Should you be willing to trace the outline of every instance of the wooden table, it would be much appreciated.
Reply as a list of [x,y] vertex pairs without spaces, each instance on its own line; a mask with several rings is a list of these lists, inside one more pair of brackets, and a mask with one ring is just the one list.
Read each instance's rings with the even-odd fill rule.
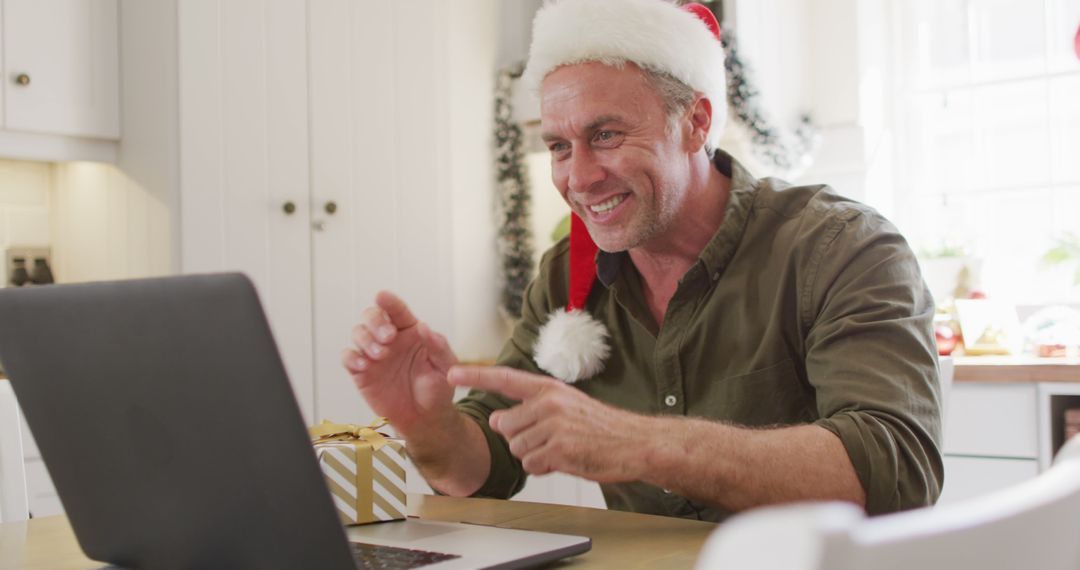
[[1080,383],[1080,360],[1064,358],[1041,358],[1029,356],[979,356],[954,358],[955,364],[954,382],[1053,382]]
[[[563,568],[691,568],[706,538],[715,527],[712,523],[597,509],[489,499],[467,499],[411,494],[408,498],[409,515],[432,520],[457,521],[511,528],[590,536],[593,543],[591,552],[549,566]],[[82,554],[66,518],[61,516],[0,524],[0,569],[80,570],[103,568],[103,564],[88,559]]]

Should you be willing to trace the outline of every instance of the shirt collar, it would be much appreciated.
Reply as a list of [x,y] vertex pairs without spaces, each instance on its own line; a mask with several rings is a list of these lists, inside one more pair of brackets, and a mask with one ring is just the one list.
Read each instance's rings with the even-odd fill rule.
[[[730,195],[722,223],[699,256],[699,260],[710,275],[719,275],[730,261],[741,241],[756,193],[758,180],[727,152],[717,149],[713,161],[714,166],[720,172],[731,179]],[[609,252],[598,250],[596,257],[597,277],[605,287],[609,287],[615,282],[624,259],[629,259],[627,251]]]

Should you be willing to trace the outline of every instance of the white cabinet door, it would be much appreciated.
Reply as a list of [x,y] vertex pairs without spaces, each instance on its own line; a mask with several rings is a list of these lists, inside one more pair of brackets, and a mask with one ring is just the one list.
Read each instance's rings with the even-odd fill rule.
[[949,407],[944,434],[944,451],[948,454],[960,455],[1035,459],[1038,454],[1036,388],[1035,384],[1013,384],[965,382],[953,385],[949,401]]
[[1038,462],[1033,459],[1008,459],[944,456],[945,480],[943,491],[937,504],[946,504],[967,499],[1010,487],[1035,477],[1038,473]]
[[[180,110],[181,266],[183,273],[243,271],[255,282],[306,420],[314,422],[311,325],[311,288],[307,113],[306,18],[304,4],[289,0],[186,0],[179,3]],[[291,201],[296,209],[290,214],[282,206]]]
[[117,0],[3,0],[4,128],[10,130],[112,139],[119,139],[119,78]]
[[[310,64],[312,209],[323,230],[313,233],[315,356],[318,415],[342,421],[369,421],[373,415],[340,365],[341,350],[349,343],[350,331],[379,289],[391,289],[403,297],[418,317],[452,340],[481,336],[461,329],[486,311],[495,319],[494,289],[488,294],[483,285],[463,285],[461,278],[484,280],[485,260],[490,258],[491,238],[472,246],[473,229],[491,225],[491,105],[496,35],[496,4],[490,0],[357,2],[350,0],[321,0],[308,3]],[[323,207],[331,201],[339,207],[332,216]]]
[[[314,216],[325,220],[324,230],[313,234],[315,356],[318,414],[341,421],[369,422],[374,416],[339,363],[341,351],[348,345],[352,327],[380,289],[390,289],[402,296],[420,318],[444,334],[451,323],[451,290],[444,280],[451,270],[448,245],[452,239],[445,200],[448,183],[441,159],[446,152],[445,120],[436,102],[442,100],[445,84],[440,76],[445,58],[441,49],[445,25],[437,15],[443,2],[354,2],[350,0],[309,1],[310,34],[312,183]],[[331,200],[340,207],[332,217],[322,208]]]

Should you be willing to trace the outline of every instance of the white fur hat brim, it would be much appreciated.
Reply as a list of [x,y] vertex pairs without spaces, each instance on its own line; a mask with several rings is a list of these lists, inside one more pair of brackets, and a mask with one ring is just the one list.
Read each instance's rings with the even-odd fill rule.
[[709,99],[712,106],[712,122],[708,138],[711,148],[716,148],[722,134],[727,113],[723,46],[703,22],[695,15],[664,0],[555,0],[546,4],[535,16],[529,58],[522,80],[527,87],[538,92],[543,79],[558,67],[593,61],[615,66],[630,62],[655,71],[666,72]]

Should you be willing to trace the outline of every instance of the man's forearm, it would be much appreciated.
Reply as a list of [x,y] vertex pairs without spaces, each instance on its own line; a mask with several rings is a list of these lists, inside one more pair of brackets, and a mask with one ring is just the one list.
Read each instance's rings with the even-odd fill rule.
[[658,435],[650,438],[641,480],[689,498],[735,511],[770,504],[803,500],[842,500],[865,506],[865,493],[842,443],[834,434],[818,426],[807,425],[770,429],[749,429],[698,419],[660,417],[651,419],[657,423],[650,432]]
[[445,420],[407,434],[400,434],[406,439],[406,449],[411,459],[425,479],[434,489],[451,496],[469,496],[478,490],[488,478],[491,462],[490,453],[483,432],[474,421],[455,410],[451,410]]

